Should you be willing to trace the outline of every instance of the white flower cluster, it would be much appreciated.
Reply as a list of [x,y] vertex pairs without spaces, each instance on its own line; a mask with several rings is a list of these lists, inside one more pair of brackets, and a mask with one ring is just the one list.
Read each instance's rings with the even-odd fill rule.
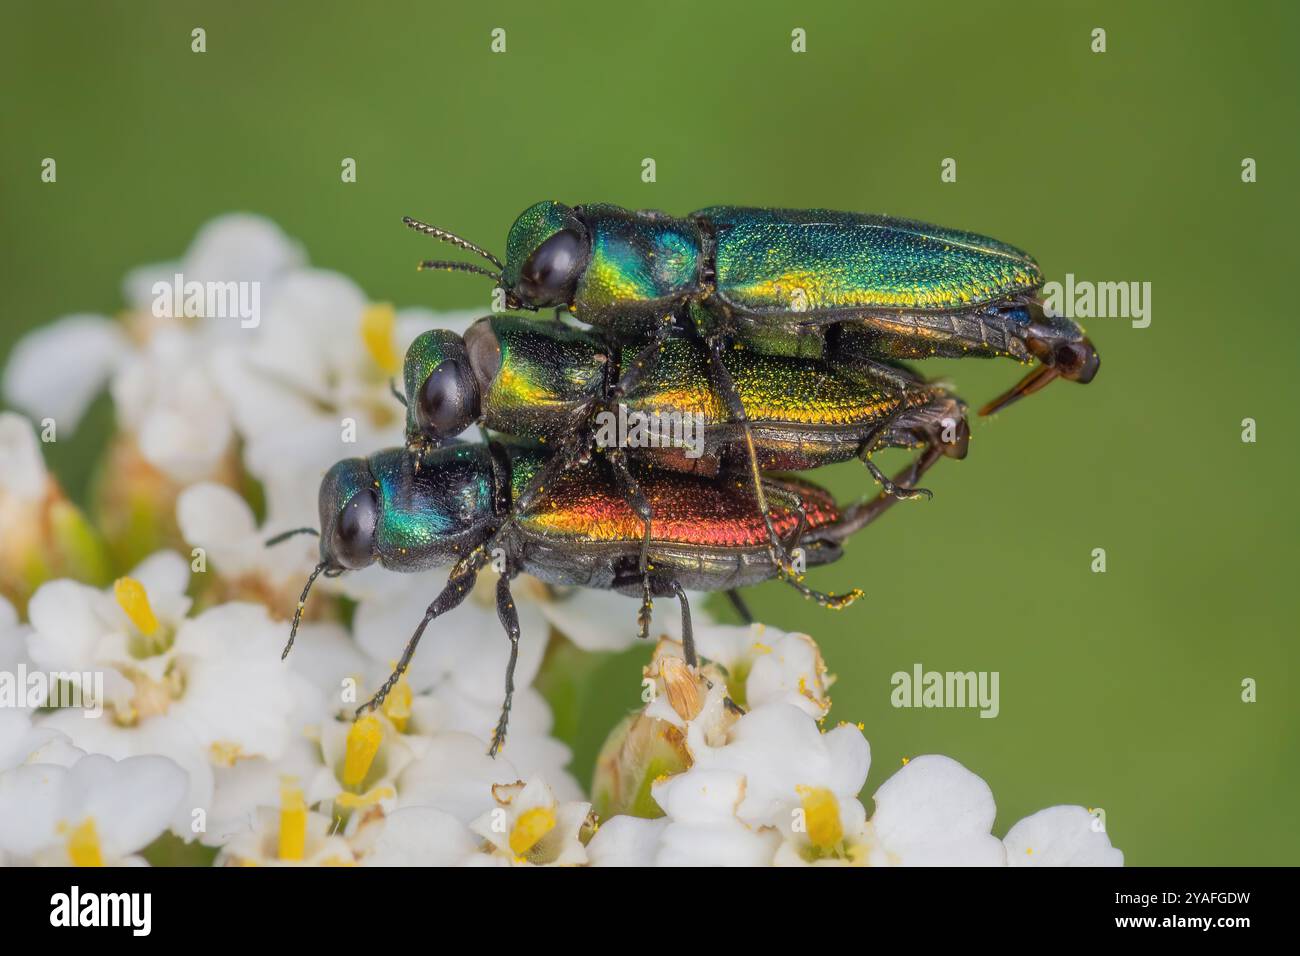
[[[146,850],[171,843],[229,865],[1120,864],[1123,857],[1082,807],[1053,807],[1018,823],[1002,841],[991,834],[995,804],[984,782],[947,757],[917,757],[878,788],[870,817],[859,799],[871,758],[859,727],[820,728],[829,708],[826,669],[811,638],[760,628],[698,627],[695,637],[708,664],[695,674],[686,668],[669,626],[646,670],[645,707],[614,730],[601,755],[590,802],[568,770],[571,752],[551,734],[551,707],[532,685],[557,640],[591,652],[632,644],[636,628],[627,600],[603,591],[557,594],[523,578],[516,590],[522,634],[510,737],[503,757],[485,754],[501,701],[509,645],[496,620],[490,579],[426,636],[412,667],[381,709],[354,722],[352,712],[382,682],[445,576],[368,570],[325,582],[287,662],[279,659],[298,590],[315,562],[313,541],[299,537],[268,551],[264,539],[281,530],[316,523],[317,484],[334,461],[402,443],[403,413],[388,389],[408,342],[425,327],[463,327],[466,318],[372,304],[346,277],[307,268],[297,246],[261,218],[231,215],[206,226],[183,261],[141,270],[127,279],[124,317],[72,316],[32,334],[17,346],[3,374],[7,402],[70,435],[93,398],[107,387],[119,418],[117,436],[134,450],[130,474],[108,472],[125,485],[147,470],[143,491],[106,499],[128,529],[151,517],[165,544],[105,587],[53,572],[83,529],[45,467],[31,421],[0,414],[0,591],[10,581],[24,612],[0,597],[0,864],[139,865]],[[159,318],[148,304],[152,287],[176,274],[197,282],[257,282],[263,313],[258,324]],[[260,486],[265,517],[258,521],[241,477]]]

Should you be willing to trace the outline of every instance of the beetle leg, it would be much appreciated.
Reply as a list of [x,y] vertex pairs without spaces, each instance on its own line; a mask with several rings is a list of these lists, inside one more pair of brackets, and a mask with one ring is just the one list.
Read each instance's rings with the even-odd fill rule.
[[496,601],[498,617],[511,643],[511,648],[505,676],[505,695],[499,719],[493,733],[489,756],[495,757],[505,742],[514,689],[514,674],[517,662],[520,637],[520,628],[518,612],[511,593],[510,586],[511,581],[517,572],[512,564],[498,579]]
[[558,449],[534,477],[517,496],[513,504],[512,512],[526,512],[545,496],[546,491],[563,473],[576,464],[585,445],[585,439],[574,438]]
[[709,361],[716,378],[716,383],[726,403],[731,421],[741,426],[745,444],[745,453],[757,506],[764,522],[769,540],[768,553],[781,578],[809,598],[816,600],[820,605],[839,609],[846,606],[862,594],[857,589],[845,595],[828,594],[816,591],[803,584],[772,522],[750,424],[734,382],[722,359],[724,344],[723,336],[713,335],[706,340]]
[[486,546],[481,545],[454,566],[446,586],[428,607],[421,622],[408,642],[394,670],[376,693],[356,710],[357,718],[380,707],[407,669],[426,628],[433,619],[452,610],[462,603],[474,586],[478,572],[488,561],[490,552]]
[[[881,491],[875,498],[860,502],[845,509],[837,523],[817,530],[819,534],[832,541],[839,542],[870,524],[901,499]],[[895,484],[912,484],[945,454],[939,444],[931,444],[926,447],[912,464],[894,477]]]
[[807,513],[802,501],[798,496],[764,480],[765,491],[773,498],[778,500],[785,506],[798,514],[798,524],[785,541],[790,549],[797,547],[807,527]]
[[846,369],[860,371],[874,380],[883,381],[891,388],[904,394],[924,384],[914,373],[894,365],[859,355],[855,355],[847,361],[836,359]]
[[636,356],[629,365],[621,369],[621,377],[611,390],[610,399],[616,402],[637,386],[648,370],[653,369],[657,362],[657,356],[673,327],[670,319],[664,319],[657,328],[651,340]]
[[709,360],[715,376],[717,385],[727,405],[730,420],[741,426],[745,447],[745,454],[755,497],[768,534],[775,561],[780,554],[780,561],[784,566],[785,558],[782,545],[771,519],[758,463],[751,426],[731,374],[726,368],[722,357],[725,346],[722,335],[714,335],[707,340]]
[[698,662],[693,635],[693,630],[688,598],[686,593],[680,582],[675,579],[661,578],[662,586],[670,593],[676,596],[680,603],[682,617],[681,624],[683,653],[687,665],[693,669],[698,668]]
[[740,617],[743,623],[747,625],[754,623],[754,618],[742,596],[737,589],[729,589],[725,594],[732,607]]
[[741,427],[745,445],[744,451],[757,506],[765,525],[768,537],[768,554],[781,579],[808,598],[816,601],[820,606],[836,609],[846,607],[863,594],[856,588],[843,595],[820,592],[804,584],[772,522],[751,428],[742,401],[723,359],[724,338],[720,335],[713,335],[706,340],[707,354],[716,379],[716,384],[726,403],[730,420]]
[[[801,579],[802,575],[795,572],[792,567],[790,574],[779,575],[783,581],[796,589],[807,598],[814,600],[821,606],[837,610],[847,606],[864,593],[856,587],[844,595],[827,594],[810,588],[803,584]],[[798,524],[789,539],[792,548],[797,549],[807,525],[807,514],[802,501],[795,495],[777,486],[772,485],[764,481],[764,485],[773,497],[792,510],[796,511],[799,517]]]
[[640,485],[630,471],[624,454],[620,448],[610,451],[608,459],[625,500],[642,521],[643,535],[638,565],[642,581],[642,603],[638,615],[638,635],[642,640],[649,637],[653,603],[649,573],[649,554],[652,537],[652,508]]
[[[623,448],[609,450],[608,459],[626,501],[642,521],[643,535],[638,567],[642,580],[642,602],[638,614],[638,637],[648,639],[652,616],[653,600],[649,576],[649,553],[652,537],[652,508],[635,477],[631,474]],[[665,321],[660,324],[651,340],[622,372],[620,379],[610,390],[608,403],[613,406],[628,392],[635,388],[648,369],[653,368],[664,340],[672,328],[671,322]]]
[[[872,460],[871,456],[878,445],[875,429],[864,442],[857,456],[864,464],[875,481],[880,484],[884,494],[895,498],[907,500],[922,498],[929,499],[933,497],[933,492],[928,489],[916,487],[912,485],[902,485],[886,476]],[[927,442],[926,449],[931,446]]]

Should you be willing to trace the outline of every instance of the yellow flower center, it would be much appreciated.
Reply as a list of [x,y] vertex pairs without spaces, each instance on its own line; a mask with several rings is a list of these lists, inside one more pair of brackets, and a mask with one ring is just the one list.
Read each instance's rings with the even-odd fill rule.
[[212,762],[224,767],[233,767],[242,755],[242,747],[239,743],[230,741],[215,741],[209,747],[209,757]]
[[[133,693],[128,699],[107,702],[106,706],[115,724],[122,727],[133,727],[148,719],[167,713],[172,703],[183,696],[186,682],[184,673],[179,666],[170,666],[159,681],[142,672],[129,668],[123,669],[123,673],[133,686]],[[140,656],[148,656],[154,652],[150,651]]]
[[510,834],[509,843],[512,852],[518,857],[523,857],[539,843],[557,824],[556,814],[551,807],[533,807],[522,812],[516,820]]
[[382,373],[388,376],[395,375],[402,368],[402,360],[396,345],[396,319],[394,307],[388,303],[378,303],[368,307],[363,313],[361,324],[361,336],[369,354]]
[[67,833],[66,848],[73,867],[102,867],[104,865],[94,817],[87,817],[75,827],[69,827],[65,825],[62,829]]
[[394,788],[388,786],[381,786],[373,789],[363,794],[356,794],[348,792],[339,793],[334,799],[335,806],[350,812],[357,809],[364,809],[396,796]]
[[367,715],[355,721],[349,731],[347,736],[344,763],[341,775],[341,781],[345,788],[354,790],[360,787],[370,770],[383,738],[383,726],[379,718],[372,715]]
[[808,838],[813,845],[823,850],[834,848],[842,842],[844,835],[836,797],[829,789],[822,787],[799,787]]
[[150,605],[146,591],[142,584],[133,578],[125,577],[116,580],[114,584],[114,595],[119,605],[138,630],[146,637],[154,635],[159,625]]
[[298,862],[304,858],[307,826],[307,807],[302,789],[292,782],[286,781],[281,784],[280,799],[280,812],[278,848],[278,859]]

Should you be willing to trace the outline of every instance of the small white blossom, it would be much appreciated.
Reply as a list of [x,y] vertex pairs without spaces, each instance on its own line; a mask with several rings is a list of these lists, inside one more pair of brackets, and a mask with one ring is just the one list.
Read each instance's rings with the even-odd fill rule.
[[[184,594],[189,567],[178,555],[163,552],[149,559],[107,593],[69,581],[54,581],[42,587],[31,600],[28,651],[37,666],[74,675],[93,671],[104,674],[104,713],[99,719],[87,719],[80,710],[58,709],[41,722],[66,734],[82,749],[119,758],[156,752],[172,758],[191,775],[190,807],[207,807],[212,794],[212,767],[255,756],[278,758],[291,738],[287,719],[296,702],[292,673],[278,660],[283,631],[258,604],[225,604],[192,618],[186,617],[190,601]],[[187,834],[188,815],[177,820],[178,832]]]
[[700,768],[654,783],[653,796],[665,812],[669,821],[663,828],[660,847],[655,858],[658,866],[769,866],[780,838],[774,829],[747,824],[738,817],[738,810],[746,798],[745,776],[732,771]]
[[286,867],[311,866],[347,866],[356,863],[355,853],[346,839],[337,832],[337,825],[329,816],[307,810],[300,794],[293,795],[292,788],[286,788],[291,792],[279,809],[264,807],[256,808],[253,821],[247,829],[235,836],[223,847],[216,860],[217,866],[263,866]]
[[187,789],[185,774],[174,762],[160,756],[141,756],[118,761],[99,755],[87,755],[69,767],[46,764],[28,764],[0,774],[0,850],[38,865],[73,866],[131,865],[144,863],[136,854],[161,834],[182,805]]
[[589,802],[560,802],[542,777],[534,777],[528,781],[494,787],[493,794],[497,804],[470,824],[470,828],[493,846],[497,854],[515,865],[546,866],[581,865],[587,862],[586,848],[580,838],[582,829],[588,825]]

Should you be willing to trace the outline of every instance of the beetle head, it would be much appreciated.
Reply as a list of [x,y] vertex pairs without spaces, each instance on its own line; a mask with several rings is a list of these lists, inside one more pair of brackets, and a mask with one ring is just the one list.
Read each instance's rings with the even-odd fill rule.
[[423,333],[414,340],[405,355],[403,376],[406,399],[408,440],[419,436],[436,445],[463,432],[480,416],[480,390],[464,340],[453,332],[435,329]]
[[1024,339],[1026,348],[1041,363],[1010,390],[987,404],[979,411],[983,417],[1000,411],[1019,399],[1041,389],[1058,377],[1084,384],[1090,383],[1098,372],[1100,364],[1099,354],[1091,342],[1071,322],[1071,328],[1062,332],[1040,325],[1031,325]]
[[526,209],[512,225],[507,239],[506,258],[502,279],[509,307],[534,310],[551,306],[565,306],[571,304],[578,281],[589,259],[590,237],[577,212],[568,206],[552,201],[542,201]]

